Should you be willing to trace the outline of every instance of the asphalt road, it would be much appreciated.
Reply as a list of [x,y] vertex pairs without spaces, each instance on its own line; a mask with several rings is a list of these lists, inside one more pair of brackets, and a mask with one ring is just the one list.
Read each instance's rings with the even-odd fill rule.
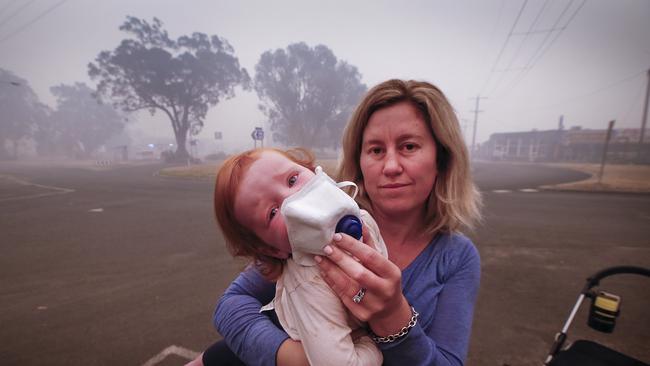
[[[214,221],[211,207],[212,185],[211,181],[167,179],[154,175],[162,166],[156,165],[93,169],[51,166],[41,167],[1,163],[0,168],[0,364],[4,365],[142,365],[165,350],[200,350],[219,338],[210,321],[216,299],[244,264],[230,259]],[[485,222],[471,236],[482,254],[482,283],[475,317],[468,365],[540,365],[555,334],[561,328],[588,275],[606,266],[625,264],[650,267],[650,195],[554,192],[534,190],[537,186],[581,179],[584,175],[561,169],[538,166],[478,163],[474,173],[485,198]],[[591,331],[586,327],[586,305],[578,315],[569,338],[590,338],[648,362],[650,358],[650,281],[639,277],[623,276],[603,281],[602,288],[623,296],[623,309],[616,331],[609,336]],[[179,355],[170,355],[158,365],[180,365],[185,361]]]

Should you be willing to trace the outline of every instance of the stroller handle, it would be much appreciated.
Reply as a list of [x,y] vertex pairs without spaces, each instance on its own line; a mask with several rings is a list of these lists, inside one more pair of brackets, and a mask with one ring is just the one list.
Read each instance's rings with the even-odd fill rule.
[[587,281],[562,330],[556,334],[555,340],[547,357],[543,365],[550,365],[556,355],[562,348],[566,340],[566,336],[570,325],[584,299],[588,297],[592,298],[597,295],[591,292],[591,289],[599,284],[600,280],[613,275],[622,274],[635,274],[647,277],[650,277],[650,269],[636,266],[614,266],[602,270],[587,278]]
[[613,275],[624,274],[635,274],[650,277],[650,269],[642,267],[634,266],[617,266],[604,269],[598,272],[587,278],[587,282],[582,292],[582,293],[587,294],[588,291],[595,286],[597,286],[602,279]]

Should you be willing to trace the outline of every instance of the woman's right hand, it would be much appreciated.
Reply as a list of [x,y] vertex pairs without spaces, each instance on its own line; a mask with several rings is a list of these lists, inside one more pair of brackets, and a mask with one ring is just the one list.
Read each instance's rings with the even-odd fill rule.
[[277,353],[276,360],[276,365],[281,366],[309,366],[309,363],[306,357],[304,350],[300,341],[295,341],[288,337],[280,346]]
[[[410,306],[402,293],[401,284],[401,271],[396,265],[373,249],[374,244],[364,225],[364,236],[369,243],[361,242],[347,235],[335,234],[333,244],[325,248],[327,257],[317,257],[317,261],[324,279],[354,316],[361,320],[368,323],[375,334],[382,336],[396,333],[409,322],[412,314]],[[357,293],[364,287],[366,291],[361,301],[357,303],[352,300]]]

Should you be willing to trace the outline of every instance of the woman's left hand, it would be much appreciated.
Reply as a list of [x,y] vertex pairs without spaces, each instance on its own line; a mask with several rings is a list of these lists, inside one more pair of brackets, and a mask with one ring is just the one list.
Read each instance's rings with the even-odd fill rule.
[[[410,321],[411,309],[401,290],[401,270],[389,260],[373,249],[374,245],[365,225],[363,236],[369,242],[365,244],[345,234],[335,234],[333,244],[325,248],[326,257],[316,257],[317,261],[324,279],[354,316],[364,322],[368,322],[375,334],[382,336],[395,333]],[[357,303],[353,299],[363,287],[365,293]]]

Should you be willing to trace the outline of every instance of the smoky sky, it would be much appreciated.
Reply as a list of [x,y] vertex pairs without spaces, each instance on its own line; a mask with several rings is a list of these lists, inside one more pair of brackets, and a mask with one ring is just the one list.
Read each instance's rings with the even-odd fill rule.
[[[477,141],[484,141],[494,132],[557,128],[559,115],[564,115],[566,127],[606,128],[608,120],[617,119],[616,128],[636,128],[640,127],[647,72],[650,66],[650,2],[645,0],[592,0],[516,1],[512,0],[386,1],[201,1],[119,1],[45,0],[30,2],[0,0],[0,66],[27,80],[43,102],[54,107],[55,100],[48,90],[53,85],[83,82],[93,85],[87,75],[87,66],[101,50],[113,50],[126,35],[118,30],[128,14],[145,19],[160,18],[172,38],[197,31],[224,37],[231,43],[242,66],[254,76],[255,65],[264,51],[285,48],[291,43],[324,44],[339,58],[357,67],[368,87],[389,78],[423,79],[438,85],[449,97],[470,140],[476,97],[481,96],[478,120]],[[200,139],[230,151],[253,145],[249,134],[255,126],[264,126],[264,115],[256,108],[259,101],[254,91],[247,92],[237,89],[235,98],[221,102],[209,112]],[[138,114],[128,129],[135,135],[173,138],[168,120],[159,114],[152,117],[145,111]],[[213,141],[214,131],[222,131],[223,141]]]

